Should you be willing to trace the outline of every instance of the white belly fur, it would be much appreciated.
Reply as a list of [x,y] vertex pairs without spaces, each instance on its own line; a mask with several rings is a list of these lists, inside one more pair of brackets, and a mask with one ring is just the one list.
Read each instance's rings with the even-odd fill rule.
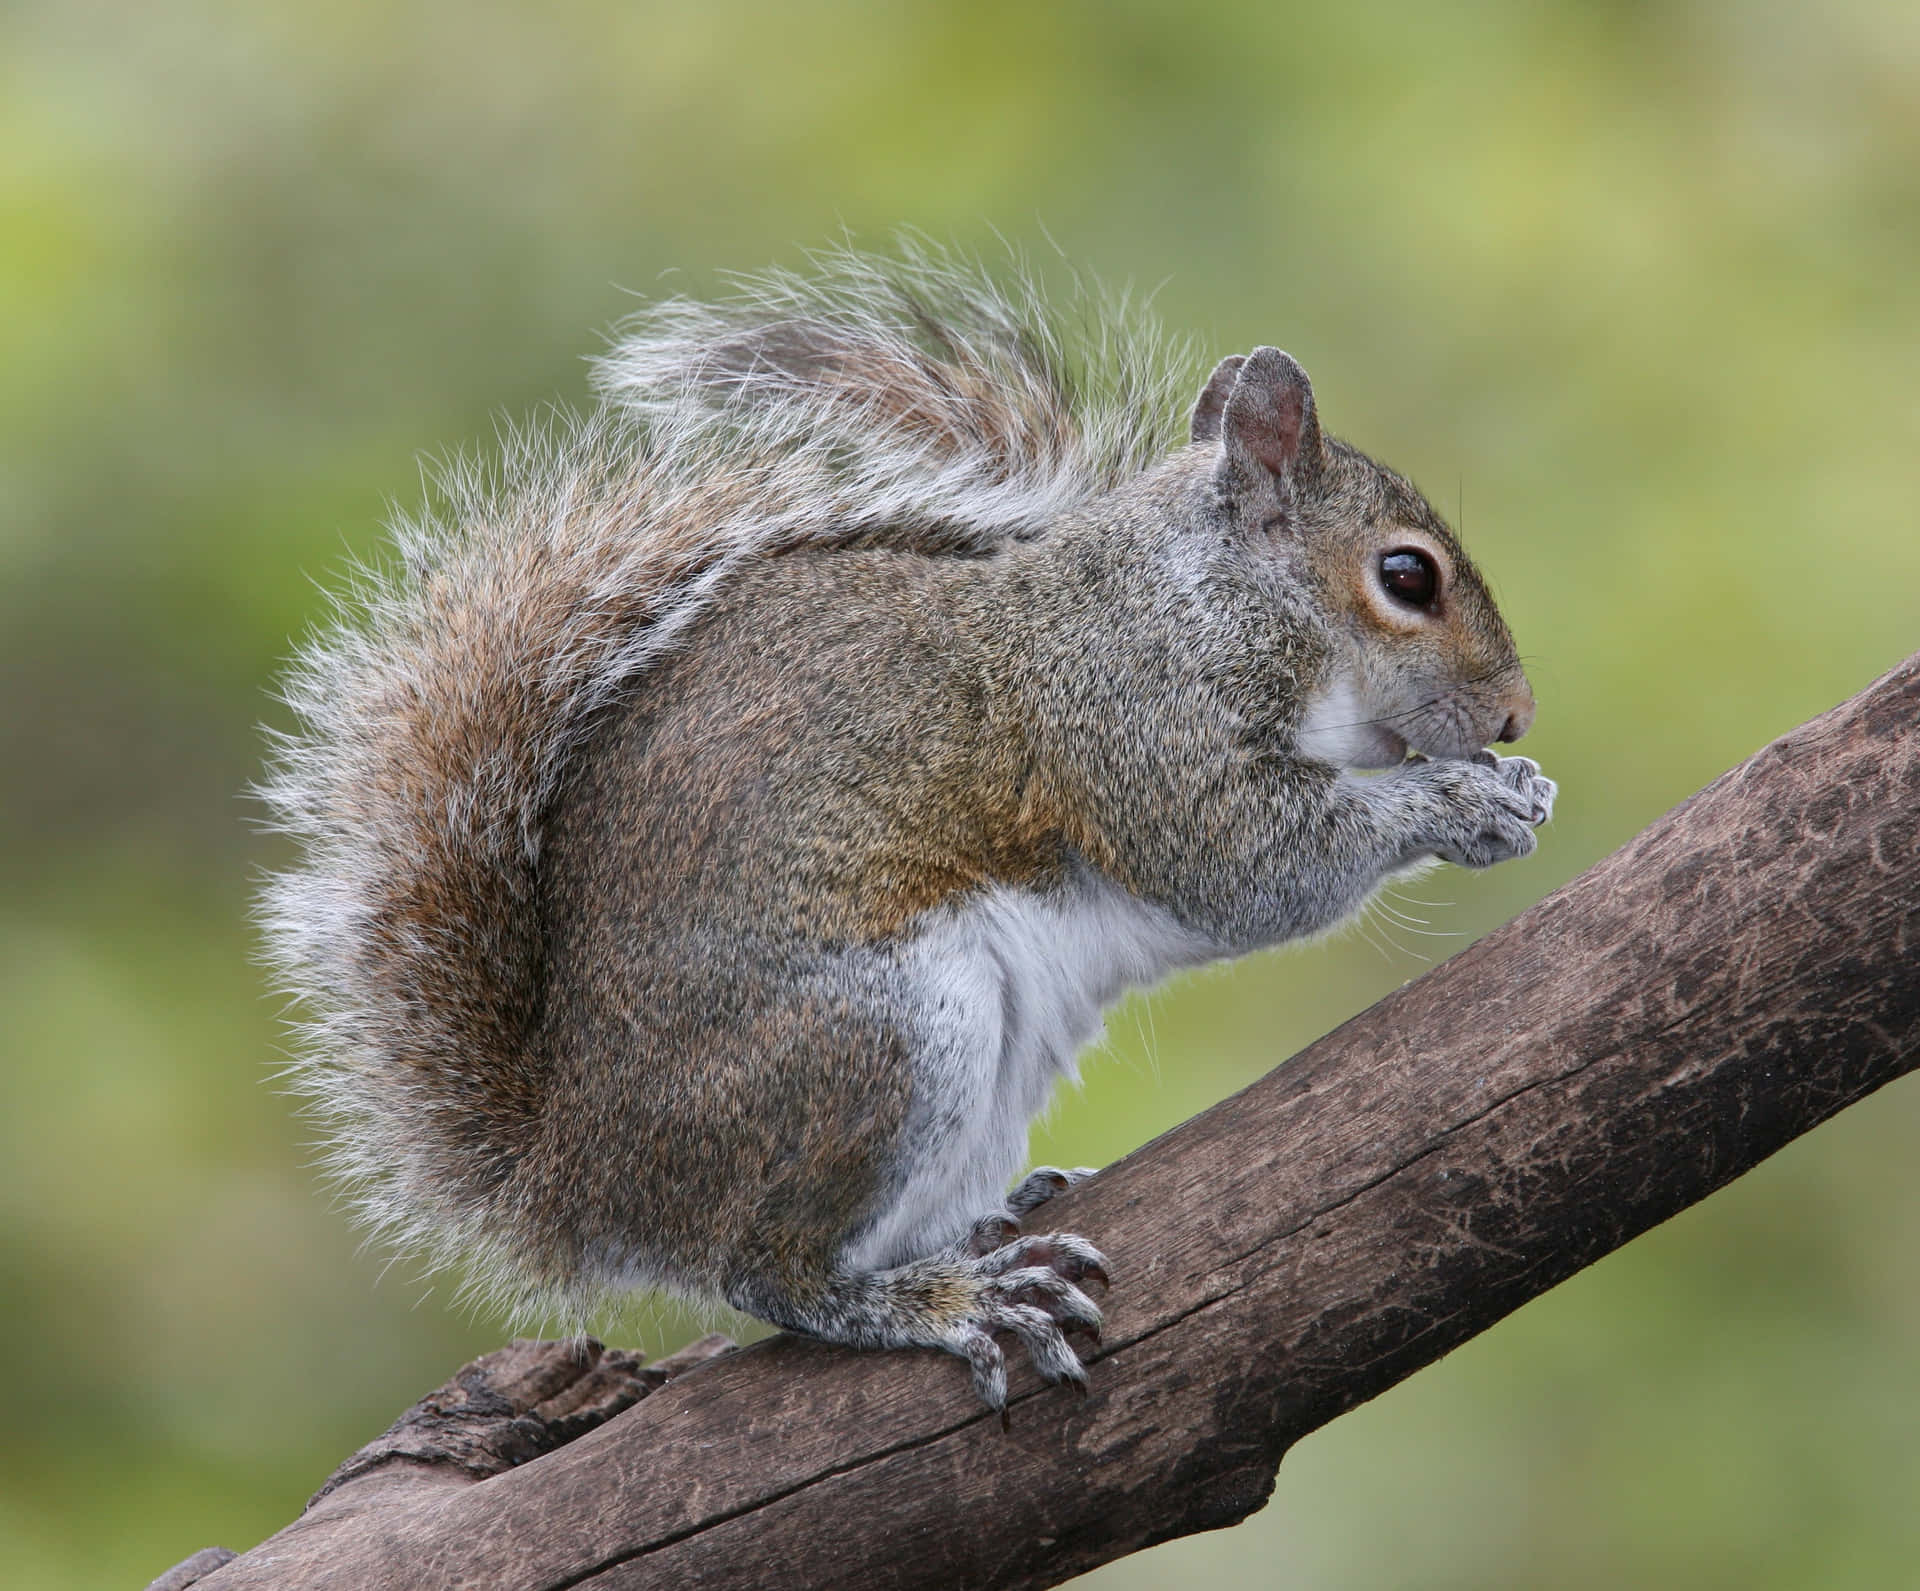
[[1104,1009],[1127,990],[1224,953],[1168,915],[1088,871],[1063,888],[1041,893],[998,887],[930,914],[899,967],[917,1030],[916,1092],[907,1130],[905,1177],[891,1206],[850,1244],[841,1259],[852,1270],[883,1268],[925,1255],[961,1237],[976,1218],[1001,1207],[1010,1182],[1026,1165],[1028,1128],[1062,1076],[1074,1077],[1078,1053],[1101,1032]]

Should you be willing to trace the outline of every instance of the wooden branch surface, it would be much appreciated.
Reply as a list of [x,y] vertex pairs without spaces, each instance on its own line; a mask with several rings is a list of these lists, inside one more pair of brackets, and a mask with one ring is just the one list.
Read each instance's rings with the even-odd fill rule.
[[487,1463],[434,1464],[398,1448],[337,1486],[289,1529],[196,1582],[203,1589],[505,1587],[1043,1587],[1165,1538],[1238,1521],[1264,1503],[1288,1445],[1709,1192],[1920,1060],[1920,655],[1851,701],[1774,743],[1535,908],[1356,1018],[1240,1094],[1159,1139],[1047,1207],[1047,1223],[1086,1234],[1112,1258],[1107,1334],[1085,1402],[1017,1371],[1010,1433],[972,1400],[961,1365],[935,1353],[867,1355],[782,1336],[676,1376],[612,1419],[618,1394],[557,1394],[562,1412],[602,1399],[589,1434],[481,1481]]

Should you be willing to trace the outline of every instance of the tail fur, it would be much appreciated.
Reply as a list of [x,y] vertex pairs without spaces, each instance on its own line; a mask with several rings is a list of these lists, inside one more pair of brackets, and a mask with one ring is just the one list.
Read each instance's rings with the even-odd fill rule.
[[1059,512],[1123,482],[1162,456],[1173,440],[1183,361],[1124,303],[1083,292],[1068,317],[1050,315],[1030,280],[1005,282],[923,247],[889,259],[836,251],[809,273],[753,277],[720,305],[673,300],[641,312],[595,369],[596,408],[512,432],[492,469],[460,461],[440,475],[438,508],[398,523],[391,567],[361,570],[330,624],[298,653],[283,690],[299,726],[282,738],[261,793],[300,860],[268,883],[262,910],[270,962],[307,1011],[291,1075],[327,1134],[327,1163],[376,1235],[435,1266],[465,1258],[478,1287],[508,1303],[551,1284],[505,1209],[515,1156],[541,1114],[544,1088],[528,1042],[545,975],[535,902],[544,813],[596,711],[645,687],[647,674],[741,563],[798,547],[890,546],[961,555],[1035,533]]

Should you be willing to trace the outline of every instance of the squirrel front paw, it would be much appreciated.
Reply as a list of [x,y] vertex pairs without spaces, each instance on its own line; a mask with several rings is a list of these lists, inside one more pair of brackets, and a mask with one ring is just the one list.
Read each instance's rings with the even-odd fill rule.
[[1538,844],[1534,830],[1551,818],[1558,785],[1542,774],[1538,764],[1527,757],[1503,757],[1483,750],[1465,761],[1447,760],[1416,764],[1417,774],[1439,796],[1439,821],[1426,846],[1433,855],[1461,866],[1480,868],[1530,854]]

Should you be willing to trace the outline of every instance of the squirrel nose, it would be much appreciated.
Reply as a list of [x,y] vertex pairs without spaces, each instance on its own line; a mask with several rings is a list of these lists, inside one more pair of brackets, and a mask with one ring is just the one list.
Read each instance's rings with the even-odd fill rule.
[[1525,700],[1511,710],[1497,739],[1502,743],[1517,741],[1525,735],[1533,722],[1535,706],[1530,693]]

